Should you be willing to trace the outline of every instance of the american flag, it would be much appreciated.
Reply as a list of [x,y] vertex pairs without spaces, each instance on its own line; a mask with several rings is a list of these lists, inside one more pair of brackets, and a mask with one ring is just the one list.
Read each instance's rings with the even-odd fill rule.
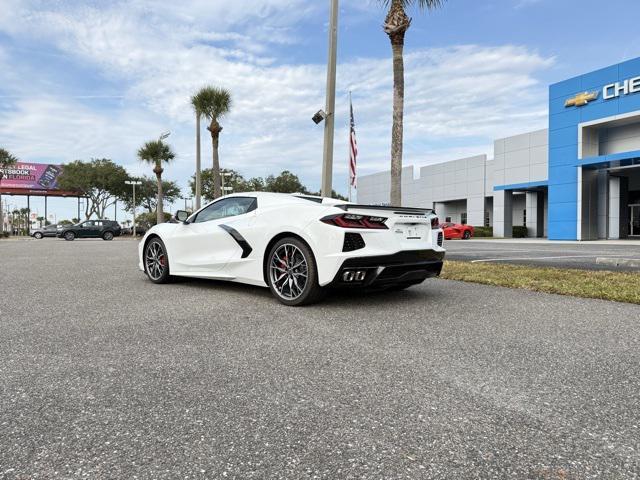
[[357,176],[356,171],[358,150],[357,145],[355,127],[355,123],[353,111],[353,106],[350,97],[350,150],[350,160],[349,164],[350,176],[350,186],[357,188]]

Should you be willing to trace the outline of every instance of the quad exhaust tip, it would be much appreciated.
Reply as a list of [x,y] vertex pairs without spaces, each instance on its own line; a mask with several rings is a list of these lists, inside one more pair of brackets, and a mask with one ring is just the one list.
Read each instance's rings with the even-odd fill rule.
[[347,283],[356,282],[360,282],[364,281],[366,275],[366,271],[358,270],[348,270],[343,273],[342,277],[343,281]]

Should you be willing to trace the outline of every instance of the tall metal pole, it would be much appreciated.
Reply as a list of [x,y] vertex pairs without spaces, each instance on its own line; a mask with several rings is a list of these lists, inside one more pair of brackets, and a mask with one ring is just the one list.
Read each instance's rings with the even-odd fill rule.
[[333,152],[334,139],[335,111],[336,79],[337,45],[338,11],[338,0],[330,0],[329,48],[327,74],[326,95],[326,105],[325,110],[326,116],[325,123],[322,177],[321,194],[326,197],[330,197],[332,192]]
[[201,207],[201,189],[202,185],[201,176],[201,128],[200,123],[201,115],[198,113],[196,113],[196,171],[195,186],[196,210],[199,210]]
[[133,237],[134,241],[137,238],[136,233],[136,198],[135,191],[136,183],[132,183],[133,191]]

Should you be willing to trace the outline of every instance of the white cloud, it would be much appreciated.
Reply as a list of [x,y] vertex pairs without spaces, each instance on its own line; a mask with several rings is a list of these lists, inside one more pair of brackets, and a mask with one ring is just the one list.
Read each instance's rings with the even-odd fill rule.
[[[0,29],[18,39],[26,31],[72,58],[96,69],[100,75],[122,85],[122,101],[106,109],[93,108],[91,103],[65,95],[14,101],[1,115],[0,138],[25,158],[109,156],[135,166],[135,149],[143,141],[170,127],[173,141],[181,160],[166,172],[186,185],[193,159],[193,116],[189,103],[190,94],[207,82],[230,88],[234,98],[234,110],[224,122],[221,155],[223,166],[235,168],[248,175],[263,175],[287,168],[299,173],[310,185],[317,186],[320,171],[322,128],[311,123],[310,116],[324,105],[325,66],[320,64],[282,64],[278,56],[283,46],[299,41],[295,23],[318,12],[301,0],[239,0],[228,2],[192,0],[174,6],[141,0],[90,7],[84,2],[65,3],[64,8],[50,7],[49,2],[21,2],[8,0],[12,5],[11,13],[0,19]],[[538,83],[535,76],[554,62],[523,47],[466,45],[415,51],[406,56],[405,164],[423,164],[490,151],[492,138],[543,127],[546,119],[546,88]],[[382,169],[388,164],[391,115],[391,59],[386,57],[357,59],[339,66],[335,172],[346,173],[348,90],[353,90],[362,173]],[[8,87],[18,94],[29,95],[28,86],[15,83]],[[204,136],[205,166],[209,149]]]

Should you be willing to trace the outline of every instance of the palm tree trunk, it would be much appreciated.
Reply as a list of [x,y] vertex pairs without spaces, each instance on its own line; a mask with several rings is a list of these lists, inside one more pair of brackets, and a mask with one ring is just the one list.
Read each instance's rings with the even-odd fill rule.
[[385,20],[384,30],[390,38],[393,56],[393,117],[391,151],[391,170],[390,203],[394,206],[401,206],[402,200],[401,183],[403,148],[403,126],[404,104],[404,70],[403,51],[405,34],[411,23],[411,19],[406,14],[403,0],[392,0],[388,14]]
[[195,209],[197,210],[201,208],[201,190],[202,186],[201,175],[201,127],[200,123],[201,119],[201,115],[196,112],[196,168],[195,191]]
[[222,128],[217,120],[213,119],[209,128],[211,133],[212,143],[213,174],[214,184],[214,197],[218,198],[222,196],[221,181],[220,171],[219,152],[219,136]]
[[163,197],[162,177],[161,179],[162,169],[159,163],[156,167],[155,171],[157,179],[157,203],[156,210],[157,220],[157,224],[160,224],[164,222]]
[[403,43],[392,43],[394,88],[393,91],[393,118],[392,133],[391,156],[391,182],[390,203],[394,206],[402,206],[402,200],[401,187],[402,181],[401,176],[402,172],[403,150],[403,125],[404,103],[404,73],[403,50]]

